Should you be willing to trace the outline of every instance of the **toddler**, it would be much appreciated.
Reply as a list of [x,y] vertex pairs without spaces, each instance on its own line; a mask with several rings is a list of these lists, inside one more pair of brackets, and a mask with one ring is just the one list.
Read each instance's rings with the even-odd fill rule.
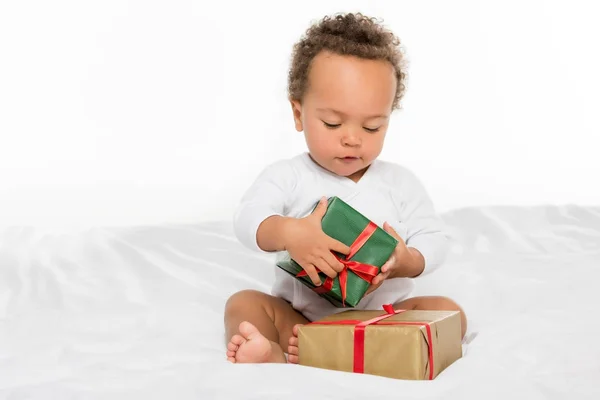
[[[316,285],[322,284],[316,269],[333,278],[344,267],[330,252],[349,253],[348,246],[326,235],[321,228],[321,220],[326,210],[326,197],[337,196],[399,240],[395,251],[376,277],[356,309],[381,310],[383,304],[394,304],[395,309],[456,310],[461,311],[462,335],[466,330],[466,319],[463,311],[454,301],[443,297],[410,297],[414,284],[413,279],[436,270],[444,261],[449,246],[442,225],[422,184],[408,169],[394,163],[378,160],[388,128],[391,113],[398,107],[405,90],[405,70],[398,39],[372,18],[350,13],[325,18],[310,28],[293,49],[288,91],[296,130],[304,133],[308,151],[293,158],[276,162],[265,168],[244,195],[234,218],[235,233],[244,246],[264,252],[276,252],[277,257],[290,257],[297,261]],[[225,313],[228,360],[236,363],[298,362],[297,326],[345,310],[337,308],[283,270],[275,267],[276,280],[271,294],[248,290],[236,293],[226,302]]]

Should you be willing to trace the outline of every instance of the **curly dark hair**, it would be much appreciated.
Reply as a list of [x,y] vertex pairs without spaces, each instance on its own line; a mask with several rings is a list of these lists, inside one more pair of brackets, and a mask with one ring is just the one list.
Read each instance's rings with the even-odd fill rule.
[[336,54],[354,56],[365,59],[389,61],[394,66],[397,85],[392,109],[397,109],[404,94],[406,77],[405,62],[400,46],[400,40],[390,31],[386,29],[373,18],[367,17],[359,13],[348,13],[324,17],[321,21],[311,26],[300,40],[293,47],[291,66],[288,75],[288,92],[290,100],[301,101],[308,85],[308,79],[311,62],[320,51],[329,51]]

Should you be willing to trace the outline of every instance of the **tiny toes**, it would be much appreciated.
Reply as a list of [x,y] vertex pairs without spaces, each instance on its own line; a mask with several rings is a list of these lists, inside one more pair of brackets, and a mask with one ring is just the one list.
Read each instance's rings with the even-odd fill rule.
[[298,351],[298,347],[293,346],[289,346],[288,349],[288,354],[297,356],[299,354]]
[[230,351],[234,351],[235,353],[239,347],[240,346],[231,342],[229,342],[227,346],[227,349]]
[[289,338],[289,345],[292,346],[298,346],[299,340],[297,337],[293,336]]
[[302,327],[302,324],[297,324],[293,326],[293,336],[296,337],[298,336],[298,330],[301,325]]
[[227,351],[226,355],[228,356],[226,357],[234,357],[236,353],[235,351]]
[[232,363],[235,363],[235,358],[231,357],[227,357],[227,360]]
[[298,364],[299,363],[299,359],[297,355],[288,355],[288,363]]
[[[238,346],[242,344],[245,340],[241,335],[234,335],[231,339],[230,344],[233,344],[234,346]],[[229,346],[228,347],[229,349]]]

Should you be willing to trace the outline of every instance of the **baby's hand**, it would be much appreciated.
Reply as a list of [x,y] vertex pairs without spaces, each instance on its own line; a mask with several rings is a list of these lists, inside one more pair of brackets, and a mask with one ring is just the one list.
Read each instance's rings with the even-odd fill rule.
[[392,227],[386,221],[383,227],[385,231],[398,240],[398,244],[389,259],[382,267],[379,274],[372,280],[371,285],[365,294],[370,293],[379,287],[386,278],[407,277],[416,277],[424,270],[424,259],[420,252],[416,249],[407,247],[404,241]]
[[348,246],[332,238],[324,233],[321,226],[321,221],[327,209],[327,200],[322,198],[312,214],[304,218],[290,220],[285,230],[285,248],[293,259],[304,269],[314,284],[318,286],[322,284],[315,267],[329,277],[334,278],[343,268],[343,264],[340,263],[330,251],[335,251],[344,255],[348,254],[350,250]]

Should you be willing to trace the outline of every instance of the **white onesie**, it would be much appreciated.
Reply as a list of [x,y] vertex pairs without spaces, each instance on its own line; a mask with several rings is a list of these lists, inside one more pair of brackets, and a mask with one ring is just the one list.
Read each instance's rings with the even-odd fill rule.
[[[234,227],[236,235],[242,244],[252,249],[263,252],[258,246],[256,238],[257,228],[267,217],[275,215],[299,218],[307,216],[321,197],[337,196],[380,227],[387,221],[410,247],[414,247],[421,252],[425,260],[425,268],[422,275],[430,273],[442,264],[448,251],[448,242],[441,219],[436,215],[431,201],[423,186],[413,173],[405,168],[390,162],[375,160],[357,183],[348,178],[336,175],[316,164],[306,152],[290,159],[278,161],[265,168],[244,195],[234,217]],[[283,270],[275,266],[275,280],[271,295],[283,298],[311,321],[348,309],[337,308]],[[355,309],[381,309],[383,304],[396,303],[410,296],[415,286],[411,278],[395,278],[386,280],[380,287],[362,299]],[[278,260],[287,254],[280,252],[275,255]]]

